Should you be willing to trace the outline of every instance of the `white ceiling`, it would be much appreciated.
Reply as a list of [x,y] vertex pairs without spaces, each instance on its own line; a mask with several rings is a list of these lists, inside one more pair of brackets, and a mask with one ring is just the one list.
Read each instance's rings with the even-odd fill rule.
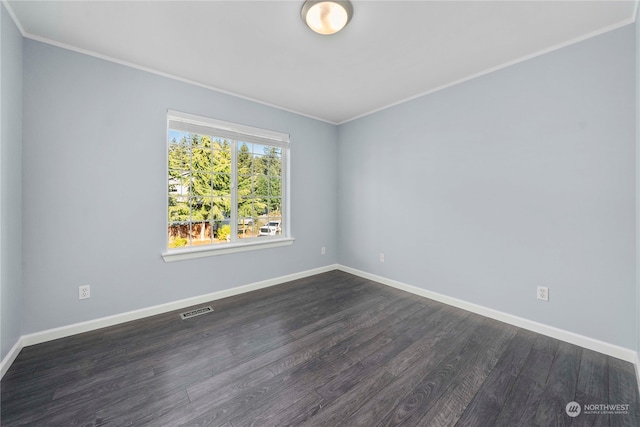
[[354,1],[354,18],[343,31],[333,36],[321,36],[308,29],[299,17],[302,1],[92,1],[8,1],[9,7],[26,37],[48,42],[186,80],[333,123],[341,123],[417,96],[611,29],[633,22],[636,14],[636,1],[477,1]]

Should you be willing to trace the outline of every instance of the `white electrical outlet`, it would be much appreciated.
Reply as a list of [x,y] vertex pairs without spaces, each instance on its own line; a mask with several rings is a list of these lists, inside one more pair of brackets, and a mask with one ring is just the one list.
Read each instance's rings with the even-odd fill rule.
[[537,289],[537,299],[545,301],[549,301],[549,291],[548,287],[538,286]]
[[90,297],[90,285],[86,285],[82,286],[79,286],[79,300],[91,298]]
[[380,253],[380,254],[379,258],[380,262],[384,263],[385,261],[385,257],[384,253]]
[[326,247],[322,247],[321,250],[321,254],[324,255],[326,254]]

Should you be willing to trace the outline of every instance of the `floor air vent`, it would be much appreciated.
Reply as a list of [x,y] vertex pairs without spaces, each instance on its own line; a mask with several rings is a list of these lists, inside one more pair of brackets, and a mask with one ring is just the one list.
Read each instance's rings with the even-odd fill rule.
[[197,316],[211,312],[213,312],[213,310],[211,306],[205,306],[207,307],[203,307],[199,308],[186,312],[180,314],[180,315],[183,320]]

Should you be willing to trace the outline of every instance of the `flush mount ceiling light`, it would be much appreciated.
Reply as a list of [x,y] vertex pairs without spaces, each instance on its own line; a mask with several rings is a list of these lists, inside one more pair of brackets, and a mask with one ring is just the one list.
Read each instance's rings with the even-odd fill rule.
[[353,14],[353,7],[350,1],[328,0],[306,0],[302,7],[301,14],[303,21],[314,31],[319,34],[328,35],[336,33],[346,26]]

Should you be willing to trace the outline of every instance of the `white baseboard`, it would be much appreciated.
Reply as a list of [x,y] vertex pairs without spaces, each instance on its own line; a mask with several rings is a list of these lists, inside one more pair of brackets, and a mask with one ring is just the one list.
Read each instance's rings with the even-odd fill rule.
[[21,336],[1,362],[0,360],[0,379],[3,377],[13,363],[24,346],[23,341]]
[[224,298],[249,292],[338,269],[336,263],[326,266],[249,284],[207,294],[171,302],[128,312],[82,322],[21,336],[10,352],[2,361],[2,377],[14,361],[22,348],[28,346],[95,330],[176,310]]
[[345,266],[339,264],[338,269],[376,282],[456,307],[487,317],[560,340],[608,355],[634,364],[638,370],[638,353],[632,350],[585,336],[509,314],[435,292],[430,291],[414,286]]

